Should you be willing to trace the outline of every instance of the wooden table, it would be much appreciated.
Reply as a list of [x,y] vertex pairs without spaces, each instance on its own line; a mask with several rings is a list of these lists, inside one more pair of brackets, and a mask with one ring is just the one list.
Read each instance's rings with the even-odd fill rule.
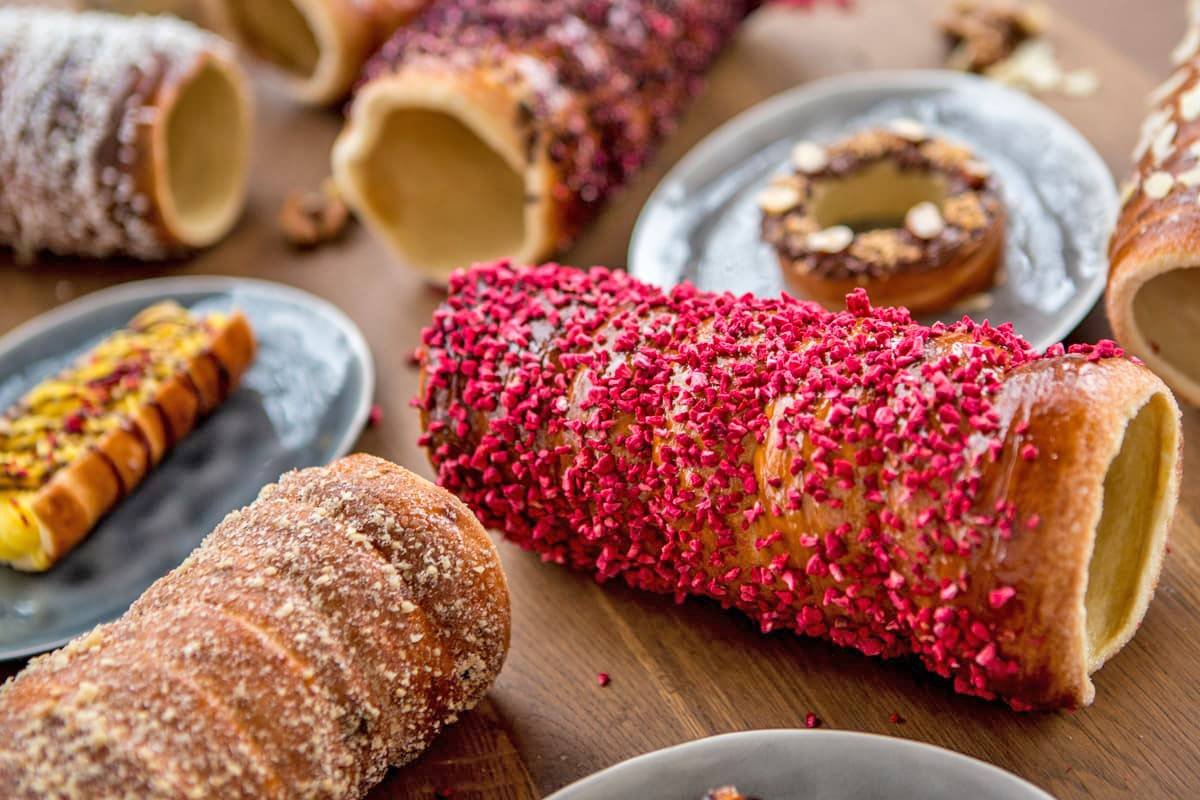
[[[1186,478],[1170,556],[1156,599],[1136,640],[1096,676],[1097,702],[1075,713],[1016,714],[1001,706],[953,695],[948,686],[905,663],[887,663],[786,634],[762,637],[747,620],[702,601],[679,605],[542,564],[509,544],[499,545],[512,588],[515,625],[509,662],[486,702],[441,739],[418,764],[394,774],[373,798],[424,798],[453,787],[455,798],[537,798],[610,764],[658,748],[713,734],[747,729],[800,726],[811,710],[829,727],[911,738],[967,753],[1011,770],[1062,798],[1106,797],[1135,792],[1144,798],[1190,797],[1200,784],[1200,528],[1200,488]],[[71,298],[120,281],[169,274],[254,275],[296,285],[329,299],[359,321],[375,353],[384,420],[361,438],[360,447],[430,475],[424,455],[415,447],[419,423],[408,405],[418,378],[407,359],[440,296],[390,260],[363,230],[355,230],[344,242],[310,254],[291,253],[279,239],[274,219],[284,194],[295,187],[316,185],[328,172],[326,153],[339,125],[337,115],[293,108],[267,77],[260,81],[258,153],[249,211],[232,238],[193,260],[162,266],[54,261],[19,269],[0,253],[0,331]],[[710,89],[648,173],[626,192],[566,259],[570,263],[623,265],[631,227],[640,207],[665,170],[712,128],[762,98],[813,78],[859,69],[936,66],[942,50],[929,24],[939,0],[859,0],[856,14],[767,11],[752,21],[714,73]],[[1125,174],[1147,91],[1168,73],[1167,53],[1184,28],[1182,0],[1059,0],[1060,16],[1052,32],[1066,66],[1093,67],[1102,79],[1101,93],[1088,99],[1045,98],[1086,134],[1119,176]],[[1200,474],[1200,413],[1188,409],[1185,475]],[[1107,335],[1107,325],[1097,309],[1072,338],[1095,339]],[[607,689],[596,685],[600,670],[613,676]],[[889,722],[894,711],[907,721]]]

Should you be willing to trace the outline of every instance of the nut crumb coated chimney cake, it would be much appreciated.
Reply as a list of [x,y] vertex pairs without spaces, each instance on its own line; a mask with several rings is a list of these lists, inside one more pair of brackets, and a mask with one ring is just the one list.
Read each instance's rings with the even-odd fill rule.
[[569,245],[610,196],[644,166],[661,140],[674,129],[683,110],[701,91],[704,75],[747,15],[761,4],[752,0],[435,0],[425,12],[400,29],[368,64],[333,156],[334,175],[349,204],[400,260],[443,285],[452,270],[474,261],[510,257],[522,262],[537,261]]
[[904,309],[872,307],[861,289],[848,297],[848,310],[833,313],[801,300],[705,293],[686,285],[665,292],[608,269],[516,268],[503,263],[455,273],[447,301],[424,334],[421,408],[426,445],[441,483],[466,501],[484,522],[544,559],[656,592],[710,597],[753,616],[765,631],[789,629],[882,657],[913,655],[961,691],[1024,709],[1087,705],[1095,694],[1090,675],[1130,640],[1152,597],[1178,492],[1181,438],[1178,406],[1164,383],[1109,342],[1037,354],[1005,324],[918,325]]

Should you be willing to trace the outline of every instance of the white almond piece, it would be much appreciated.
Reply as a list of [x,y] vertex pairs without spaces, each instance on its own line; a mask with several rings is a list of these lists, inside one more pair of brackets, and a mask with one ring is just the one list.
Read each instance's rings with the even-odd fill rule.
[[1061,88],[1064,94],[1074,97],[1083,97],[1090,96],[1096,93],[1100,87],[1099,79],[1095,72],[1089,69],[1077,69],[1066,74],[1063,78]]
[[1139,162],[1149,149],[1162,128],[1170,122],[1172,114],[1171,108],[1159,109],[1147,116],[1142,125],[1138,142],[1135,147],[1132,156],[1134,163]]
[[1181,64],[1189,60],[1197,54],[1200,50],[1200,26],[1194,25],[1188,30],[1183,39],[1176,48],[1172,51],[1171,56],[1173,63],[1177,64]]
[[844,225],[837,225],[809,234],[806,240],[806,245],[811,251],[833,254],[842,252],[853,242],[855,235],[852,229]]
[[801,200],[800,192],[792,186],[776,184],[768,187],[758,195],[758,204],[761,210],[772,215],[782,215],[793,209],[800,204]]
[[1184,122],[1189,122],[1196,120],[1200,115],[1200,83],[1199,83],[1179,95],[1179,105],[1180,115]]
[[1182,173],[1176,176],[1176,181],[1183,186],[1191,188],[1200,185],[1200,166]]
[[825,148],[815,142],[807,141],[801,141],[796,144],[792,150],[791,159],[793,166],[802,173],[815,173],[820,171],[828,165],[828,156]]
[[931,202],[926,201],[913,206],[906,214],[905,223],[908,230],[919,238],[926,240],[936,238],[945,230],[945,222],[938,206]]
[[891,121],[887,126],[890,131],[904,139],[916,143],[924,142],[929,136],[927,128],[919,122],[910,118],[898,118]]
[[1157,107],[1174,95],[1187,81],[1191,74],[1191,69],[1188,65],[1180,68],[1148,95],[1148,104],[1152,107]]
[[1145,180],[1142,187],[1144,192],[1149,198],[1157,200],[1164,198],[1169,194],[1174,185],[1175,181],[1174,177],[1169,173],[1162,171],[1158,171],[1149,175]]
[[1158,134],[1154,139],[1151,148],[1155,164],[1161,164],[1173,151],[1173,147],[1176,135],[1178,131],[1178,125],[1172,121],[1160,130]]

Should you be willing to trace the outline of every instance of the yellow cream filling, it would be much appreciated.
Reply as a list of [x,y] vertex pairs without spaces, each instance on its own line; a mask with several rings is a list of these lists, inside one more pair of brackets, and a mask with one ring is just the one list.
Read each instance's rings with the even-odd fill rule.
[[59,470],[74,461],[107,433],[127,423],[132,413],[152,400],[166,380],[186,369],[186,364],[210,345],[213,331],[227,319],[219,313],[199,319],[178,304],[169,302],[153,305],[137,315],[127,327],[112,334],[66,370],[34,387],[0,418],[0,563],[32,558],[32,569],[45,569],[49,562],[41,547],[40,525],[32,508],[33,497]]

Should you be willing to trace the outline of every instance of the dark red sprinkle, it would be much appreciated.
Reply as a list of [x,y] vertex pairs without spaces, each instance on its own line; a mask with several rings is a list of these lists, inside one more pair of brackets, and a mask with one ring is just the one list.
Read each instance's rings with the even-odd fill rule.
[[808,712],[805,717],[805,728],[812,729],[822,726],[822,721],[814,712]]
[[373,404],[370,409],[368,417],[368,425],[371,427],[376,427],[383,421],[383,410],[380,404]]
[[889,717],[889,721],[893,724],[906,724],[906,719],[897,712],[892,712]]
[[601,687],[607,687],[611,682],[610,675],[606,672],[598,672],[596,678],[597,684]]

